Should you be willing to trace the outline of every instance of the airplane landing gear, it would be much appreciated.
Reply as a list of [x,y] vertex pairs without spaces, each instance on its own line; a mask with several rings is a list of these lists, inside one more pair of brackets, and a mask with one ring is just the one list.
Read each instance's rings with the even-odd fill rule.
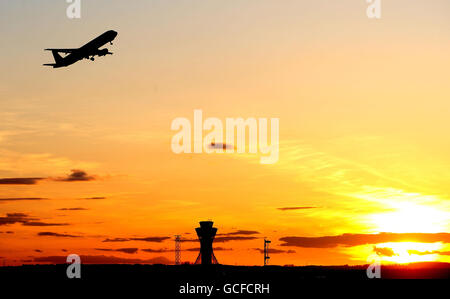
[[93,61],[96,59],[93,57],[91,57],[90,60]]

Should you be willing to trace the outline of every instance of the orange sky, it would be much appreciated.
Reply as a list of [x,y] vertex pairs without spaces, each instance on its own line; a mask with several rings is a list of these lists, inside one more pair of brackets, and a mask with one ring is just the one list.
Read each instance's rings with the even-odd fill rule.
[[[66,3],[17,1],[0,3],[0,33],[2,37],[0,92],[0,263],[15,264],[43,261],[70,253],[94,256],[102,255],[153,262],[173,262],[173,234],[192,240],[199,221],[212,218],[220,233],[245,239],[216,243],[216,255],[221,264],[262,264],[263,237],[272,239],[272,248],[282,252],[272,254],[271,264],[361,264],[377,254],[384,262],[450,261],[449,254],[450,142],[448,136],[450,45],[449,4],[446,0],[384,3],[382,20],[369,20],[365,14],[366,1],[292,1],[281,4],[276,1],[165,1],[99,1],[84,3],[81,20],[68,20],[65,15]],[[173,154],[171,122],[179,116],[193,120],[194,109],[201,109],[205,117],[280,118],[280,159],[275,165],[261,165],[258,154]],[[40,66],[53,60],[47,47],[78,47],[110,28],[120,32],[113,46],[107,47],[116,54],[56,70]],[[44,178],[27,185],[9,183],[8,178]],[[195,261],[196,251],[182,251],[182,261]],[[197,248],[197,242],[184,242],[183,249]],[[82,170],[87,174],[71,178],[71,170]],[[370,234],[391,233],[375,239]],[[118,237],[120,242],[103,242]]]

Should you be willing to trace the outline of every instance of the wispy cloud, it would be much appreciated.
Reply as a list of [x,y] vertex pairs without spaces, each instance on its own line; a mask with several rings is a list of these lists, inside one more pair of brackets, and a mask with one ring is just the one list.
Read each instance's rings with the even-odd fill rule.
[[36,235],[41,236],[59,237],[64,238],[78,238],[82,236],[80,236],[67,234],[65,233],[47,232],[40,232]]
[[31,198],[0,198],[0,202],[4,202],[17,201],[34,201],[47,200],[47,198],[29,197]]
[[219,236],[214,239],[214,242],[219,243],[221,243],[233,241],[243,241],[259,239],[257,237],[247,236]]
[[48,180],[60,182],[74,182],[91,181],[96,179],[96,176],[88,175],[85,171],[81,170],[71,170],[71,174],[64,177],[56,177],[52,178],[52,177],[47,178],[41,177],[27,177],[5,178],[0,178],[0,185],[34,185],[43,180]]
[[412,242],[433,243],[437,242],[450,243],[450,233],[380,233],[378,234],[346,234],[334,236],[312,237],[283,237],[279,239],[282,243],[281,246],[289,246],[309,248],[331,248],[339,246],[345,246],[349,247],[368,244],[375,244],[393,242]]
[[51,226],[66,226],[70,224],[66,223],[48,223],[36,221],[34,222],[30,221],[32,222],[24,222],[23,225],[26,226],[38,226],[42,227]]
[[39,219],[31,217],[27,214],[21,213],[9,213],[4,217],[0,217],[0,225],[7,225],[11,224],[20,223],[24,226],[66,226],[70,224],[66,223],[47,223],[39,221]]
[[[228,236],[220,236],[220,235],[214,238],[214,240],[215,243],[223,243],[233,241],[245,241],[259,239],[259,237],[249,236],[232,235]],[[199,240],[195,238],[189,239],[188,239],[184,238],[186,239],[181,239],[181,242],[198,242]]]
[[144,237],[140,238],[134,237],[132,238],[108,238],[102,241],[103,242],[120,242],[137,241],[152,242],[159,243],[164,241],[170,239],[170,237]]
[[[145,252],[152,253],[163,253],[172,252],[176,251],[174,249],[162,248],[156,249],[148,248],[146,249],[142,249],[140,250]],[[182,251],[195,252],[199,252],[200,248],[196,247],[194,248],[184,248],[180,250]],[[216,251],[231,251],[234,249],[230,248],[218,247],[214,247],[213,250]]]
[[[293,250],[284,250],[272,248],[269,248],[268,251],[268,253],[273,254],[292,254],[297,252]],[[260,248],[254,248],[252,249],[261,252],[259,253],[264,253],[264,250]]]
[[408,254],[413,255],[431,255],[435,254],[439,255],[450,256],[450,251],[440,251],[434,250],[436,251],[424,251],[412,250],[408,250]]
[[137,248],[123,248],[115,249],[99,248],[95,248],[95,250],[102,251],[112,251],[125,253],[129,254],[133,254],[137,253],[139,249]]
[[44,179],[45,178],[4,178],[0,179],[0,185],[32,185],[37,184],[37,182]]
[[247,230],[238,230],[236,231],[226,233],[218,234],[216,235],[219,236],[226,236],[243,235],[250,235],[261,234],[257,231]]
[[295,210],[299,210],[314,209],[318,207],[307,206],[303,206],[305,207],[288,207],[276,208],[279,210],[284,211]]
[[[149,259],[121,258],[121,257],[98,255],[80,255],[80,259],[82,260],[83,264],[170,264],[171,261],[164,257],[157,257]],[[67,256],[48,256],[44,257],[37,257],[33,259],[33,262],[41,263],[62,264],[66,264]]]
[[131,240],[128,238],[108,238],[102,241],[103,242],[126,242]]
[[146,252],[151,253],[159,253],[174,252],[174,249],[162,248],[156,249],[149,248],[145,249],[142,249],[140,250]]
[[89,175],[85,171],[81,170],[73,169],[70,174],[64,177],[61,177],[53,178],[54,181],[67,182],[72,182],[87,181],[91,181],[96,179],[95,176]]
[[[23,153],[2,149],[0,149],[0,164],[3,171],[10,173],[16,173],[18,169],[22,172],[36,174],[45,171],[50,171],[53,173],[63,173],[69,169],[92,169],[98,167],[97,163],[75,161],[64,157],[60,157],[49,153]],[[30,180],[18,180],[16,184],[34,184],[41,180],[46,179],[46,176],[37,176],[33,175],[29,176],[25,176],[20,175],[11,178],[28,179]]]
[[153,242],[157,242],[157,243],[170,239],[170,237],[143,237],[141,238],[130,238],[130,240],[135,241]]
[[36,220],[34,218],[30,218],[30,216],[26,214],[22,213],[7,213],[5,217],[0,217],[0,225],[6,225],[18,223],[22,223],[22,224],[32,220]]

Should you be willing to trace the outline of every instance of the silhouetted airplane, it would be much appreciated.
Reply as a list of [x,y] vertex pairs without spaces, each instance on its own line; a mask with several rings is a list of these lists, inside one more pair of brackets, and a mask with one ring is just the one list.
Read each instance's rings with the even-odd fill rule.
[[[55,60],[55,64],[44,64],[44,66],[52,66],[53,68],[66,67],[75,63],[83,59],[89,59],[95,61],[94,56],[98,56],[113,55],[107,48],[98,49],[109,42],[112,46],[112,42],[116,37],[118,33],[115,31],[111,30],[104,33],[98,37],[86,44],[80,48],[74,49],[44,49],[47,51],[52,51]],[[63,53],[67,54],[64,58],[58,53]]]

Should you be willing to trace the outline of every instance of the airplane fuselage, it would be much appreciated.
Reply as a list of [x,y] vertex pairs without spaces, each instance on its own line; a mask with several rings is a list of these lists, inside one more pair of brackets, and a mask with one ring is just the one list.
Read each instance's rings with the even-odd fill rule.
[[100,50],[99,48],[103,46],[108,43],[112,43],[118,34],[117,31],[109,30],[91,41],[80,48],[76,49],[72,51],[64,57],[56,57],[54,52],[63,52],[64,49],[60,50],[56,49],[47,49],[52,51],[55,58],[55,64],[45,64],[48,65],[53,66],[53,68],[65,67],[73,64],[83,59],[87,59],[96,55],[103,56],[107,54],[110,54],[107,49]]

